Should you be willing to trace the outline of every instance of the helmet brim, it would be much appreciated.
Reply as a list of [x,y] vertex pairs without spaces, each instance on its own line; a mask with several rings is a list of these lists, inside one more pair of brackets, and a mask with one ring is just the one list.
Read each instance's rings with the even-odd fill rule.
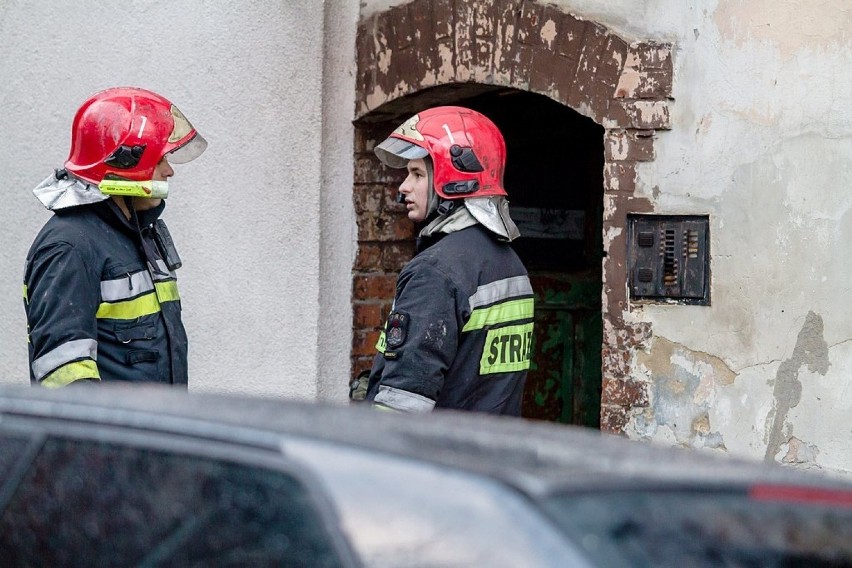
[[177,148],[169,152],[165,156],[170,163],[179,164],[187,163],[199,157],[206,149],[208,145],[207,141],[196,131],[194,135],[189,141]]
[[410,160],[426,158],[429,154],[427,150],[415,144],[403,139],[391,136],[375,147],[374,152],[381,162],[387,166],[396,169],[405,168]]

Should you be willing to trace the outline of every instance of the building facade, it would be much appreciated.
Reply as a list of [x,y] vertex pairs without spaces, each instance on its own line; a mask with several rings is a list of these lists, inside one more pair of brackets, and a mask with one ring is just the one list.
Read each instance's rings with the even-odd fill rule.
[[[6,382],[26,382],[26,347],[19,281],[26,249],[46,215],[27,191],[64,160],[73,110],[93,89],[128,82],[159,90],[176,101],[212,144],[202,159],[178,170],[166,216],[186,264],[179,274],[190,345],[190,388],[345,402],[348,379],[367,367],[393,292],[395,275],[413,252],[413,228],[393,200],[399,173],[382,168],[370,151],[402,118],[434,104],[463,104],[489,114],[506,134],[509,156],[505,182],[522,234],[516,247],[532,273],[537,299],[536,355],[523,412],[530,417],[592,426],[640,440],[651,440],[834,471],[852,471],[847,417],[852,409],[852,321],[844,297],[849,272],[843,259],[852,231],[852,14],[842,0],[824,2],[806,11],[792,0],[649,2],[588,0],[456,2],[449,0],[337,0],[329,3],[255,1],[240,7],[188,1],[179,11],[155,3],[138,5],[118,16],[93,3],[4,8],[0,32],[5,43],[2,131],[11,133],[0,157],[7,179],[3,226],[0,368]],[[94,50],[89,33],[43,41],[39,29],[82,29],[94,18],[111,23],[101,39],[110,50]],[[144,54],[125,39],[133,34],[159,38]]]

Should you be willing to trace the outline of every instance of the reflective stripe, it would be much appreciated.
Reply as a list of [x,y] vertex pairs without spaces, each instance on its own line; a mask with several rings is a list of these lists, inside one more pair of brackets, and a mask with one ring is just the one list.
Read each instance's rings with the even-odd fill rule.
[[501,303],[484,308],[480,308],[473,311],[468,321],[461,332],[468,332],[484,328],[484,327],[526,319],[531,319],[534,314],[534,300],[531,298],[523,298],[525,299],[514,300]]
[[155,284],[157,296],[161,304],[162,303],[172,301],[176,301],[180,299],[176,282],[177,281],[171,280],[170,281],[160,282],[156,282]]
[[[155,281],[159,281],[173,279],[175,278],[175,273],[172,271],[170,271],[165,263],[162,259],[156,259],[155,266],[149,263],[149,265]],[[161,274],[158,274],[158,270]]]
[[78,380],[87,379],[95,379],[100,380],[99,373],[95,361],[89,360],[85,360],[67,364],[57,369],[51,373],[40,382],[42,386],[48,388],[60,388]]
[[435,401],[421,395],[412,392],[385,386],[380,386],[379,391],[374,399],[374,404],[385,406],[392,409],[416,413],[422,413],[431,412],[435,405]]
[[396,413],[403,412],[396,409],[391,408],[382,404],[374,404],[370,407],[381,412],[387,412]]
[[517,276],[510,278],[500,280],[478,287],[476,292],[469,299],[469,303],[472,310],[478,307],[495,303],[499,301],[522,296],[531,296],[533,292],[531,285],[527,276]]
[[27,303],[28,305],[28,286],[25,284],[23,284],[23,298],[26,304]]
[[100,283],[102,301],[107,302],[115,302],[129,299],[154,289],[154,284],[148,271],[144,270],[117,279],[107,280]]
[[155,291],[130,300],[112,303],[108,302],[101,303],[96,314],[97,319],[110,319],[131,320],[140,317],[160,312],[161,303],[180,300],[176,282],[173,280],[163,282],[158,282],[154,284]]
[[525,370],[530,367],[533,337],[533,322],[525,324],[510,326],[489,330],[485,340],[479,371],[481,375]]
[[115,319],[128,320],[135,319],[139,317],[160,312],[160,305],[156,293],[152,292],[132,300],[115,303],[101,303],[96,313],[96,318],[101,319]]
[[386,340],[385,331],[383,330],[380,335],[375,347],[379,353],[385,354],[386,346]]
[[83,358],[88,358],[93,360],[97,360],[97,340],[86,338],[66,342],[34,360],[32,364],[32,369],[34,377],[39,380],[52,371],[71,361]]

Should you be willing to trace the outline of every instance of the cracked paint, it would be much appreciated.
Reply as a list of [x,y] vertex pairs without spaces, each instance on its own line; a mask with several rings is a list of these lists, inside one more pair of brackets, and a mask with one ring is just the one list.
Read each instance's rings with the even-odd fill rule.
[[816,466],[816,459],[819,453],[819,449],[816,446],[807,444],[794,436],[789,439],[780,449],[784,455],[780,462],[787,464],[800,465],[812,465]]
[[829,349],[823,334],[824,330],[822,317],[811,311],[807,315],[800,331],[791,357],[782,362],[776,374],[773,391],[774,407],[767,417],[767,432],[768,440],[764,459],[772,462],[780,451],[784,439],[791,437],[792,426],[786,423],[789,411],[798,405],[801,399],[802,387],[799,377],[799,370],[805,365],[810,371],[826,375],[829,368]]
[[684,446],[726,449],[722,435],[711,424],[710,411],[715,403],[717,392],[735,381],[736,375],[719,357],[691,349],[661,337],[655,337],[649,350],[637,353],[635,374],[643,374],[649,379],[651,404],[649,408],[635,416],[632,427],[637,435],[644,438],[657,437],[673,437],[674,442]]
[[557,36],[556,25],[554,21],[549,18],[542,27],[540,31],[540,37],[546,44],[549,50],[553,48],[553,42]]

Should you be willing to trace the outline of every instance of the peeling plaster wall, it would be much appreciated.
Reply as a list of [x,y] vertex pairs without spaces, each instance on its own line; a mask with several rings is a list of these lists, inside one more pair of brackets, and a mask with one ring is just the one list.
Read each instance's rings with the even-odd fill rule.
[[206,153],[193,163],[177,167],[165,215],[185,266],[178,272],[184,318],[190,341],[190,389],[283,397],[346,400],[349,358],[344,346],[351,344],[350,271],[354,255],[351,193],[354,39],[358,16],[358,1],[264,0],[241,3],[189,1],[175,4],[145,0],[123,4],[119,11],[103,2],[59,0],[51,2],[0,2],[0,94],[1,170],[3,174],[3,204],[0,216],[0,382],[28,384],[27,347],[21,284],[25,255],[40,226],[50,217],[29,191],[66,159],[74,111],[91,92],[120,83],[147,86],[173,99],[211,143]]
[[[823,2],[804,10],[798,2],[721,2],[705,8],[684,8],[676,19],[687,32],[677,39],[672,131],[658,140],[656,162],[640,169],[637,188],[654,202],[656,212],[711,214],[712,307],[650,306],[635,308],[632,317],[651,322],[652,334],[721,359],[736,378],[730,384],[716,384],[707,414],[711,428],[730,452],[808,467],[852,471],[849,418],[852,405],[849,341],[852,336],[852,308],[847,300],[852,210],[852,7],[846,1]],[[665,382],[652,379],[650,400],[666,400]],[[634,421],[635,435],[668,436],[639,428],[642,410]],[[657,347],[656,339],[644,355],[653,357]],[[702,443],[695,435],[687,443]]]
[[[709,214],[711,226],[712,307],[627,304],[623,312],[624,328],[618,331],[620,352],[605,354],[622,363],[627,379],[613,395],[634,391],[625,431],[630,437],[661,440],[809,467],[852,472],[849,418],[852,407],[852,302],[848,301],[852,231],[852,7],[847,0],[829,0],[804,6],[793,0],[723,0],[706,2],[561,0],[548,2],[582,18],[593,20],[628,41],[658,41],[674,44],[674,80],[670,131],[656,134],[654,160],[638,164],[635,196],[661,214]],[[362,4],[361,18],[402,2],[369,0]],[[621,237],[620,228],[610,226],[605,240],[610,243]],[[606,282],[608,289],[624,291],[624,282]],[[623,87],[629,88],[629,76],[622,75]]]

